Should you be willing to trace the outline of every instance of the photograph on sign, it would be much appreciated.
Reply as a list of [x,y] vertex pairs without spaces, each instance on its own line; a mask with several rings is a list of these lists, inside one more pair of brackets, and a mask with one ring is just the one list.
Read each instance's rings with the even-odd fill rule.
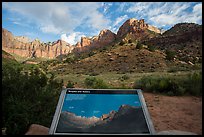
[[63,97],[60,108],[58,113],[57,111],[58,116],[55,125],[54,134],[73,133],[85,133],[89,134],[93,133],[98,134],[150,134],[150,131],[147,119],[146,119],[140,97],[136,90],[125,91],[125,90],[121,91],[113,90],[114,91],[104,90],[67,90]]

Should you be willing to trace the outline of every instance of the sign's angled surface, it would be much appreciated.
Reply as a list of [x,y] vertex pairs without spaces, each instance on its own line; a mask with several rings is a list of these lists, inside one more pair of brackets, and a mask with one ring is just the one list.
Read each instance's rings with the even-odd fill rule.
[[117,89],[72,89],[64,89],[61,94],[58,103],[54,117],[50,129],[49,134],[111,134],[154,134],[154,128],[147,109],[144,98],[140,89],[136,89],[127,90]]

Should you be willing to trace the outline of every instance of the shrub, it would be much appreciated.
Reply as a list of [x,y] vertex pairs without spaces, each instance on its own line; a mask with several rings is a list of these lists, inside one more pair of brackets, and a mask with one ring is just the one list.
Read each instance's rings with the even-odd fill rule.
[[88,54],[89,57],[93,56],[95,53],[92,51],[91,50]]
[[121,46],[125,44],[124,40],[123,42],[122,40],[119,44],[120,46],[121,44]]
[[124,80],[128,80],[130,77],[129,76],[125,74],[126,75],[124,75],[121,77],[119,77],[119,80],[124,81]]
[[99,75],[99,73],[95,71],[93,71],[88,74],[91,76],[95,76]]
[[68,88],[74,88],[74,83],[72,81],[68,81],[68,82],[66,86]]
[[76,61],[78,59],[74,56],[69,56],[62,62],[67,63],[72,63]]
[[166,50],[165,54],[166,52],[166,59],[169,60],[173,60],[175,58],[176,52],[175,51],[167,50]]
[[143,47],[141,43],[139,41],[136,46],[136,49],[142,49]]
[[148,50],[152,52],[154,52],[156,50],[155,46],[149,45],[148,46]]
[[202,72],[198,73],[199,72],[195,73],[197,72],[190,74],[188,77],[188,78],[185,83],[188,91],[189,91],[189,94],[193,95],[198,96],[202,95]]
[[30,68],[32,67],[27,68],[23,65],[4,64],[2,67],[2,97],[2,127],[6,127],[6,134],[10,135],[15,134],[20,135],[25,133],[30,125],[34,123],[40,124],[46,126],[50,126],[51,122],[55,109],[62,85],[62,84],[52,79],[48,79],[45,74],[41,72],[39,68]]
[[199,73],[194,73],[184,77],[167,77],[169,76],[163,77],[153,76],[143,77],[139,80],[135,81],[133,88],[140,88],[150,92],[159,93],[163,93],[169,95],[175,95],[177,96],[190,94],[189,95],[199,96],[202,95],[202,74],[201,72]]
[[108,86],[104,81],[100,79],[96,79],[95,77],[90,77],[86,78],[84,82],[85,82],[85,84],[88,88],[101,89],[107,89],[108,87]]

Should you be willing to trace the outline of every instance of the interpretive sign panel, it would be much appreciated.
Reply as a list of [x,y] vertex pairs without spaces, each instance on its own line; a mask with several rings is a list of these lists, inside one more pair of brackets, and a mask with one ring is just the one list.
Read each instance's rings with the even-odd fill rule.
[[140,89],[132,89],[130,90],[118,89],[64,89],[61,93],[55,113],[49,132],[49,134],[96,134],[154,134],[154,129],[153,124],[150,118],[142,92]]

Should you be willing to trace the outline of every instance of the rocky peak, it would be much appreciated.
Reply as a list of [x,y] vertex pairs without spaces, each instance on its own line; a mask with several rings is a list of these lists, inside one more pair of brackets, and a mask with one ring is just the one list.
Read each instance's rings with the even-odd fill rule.
[[121,105],[118,111],[118,114],[122,115],[126,113],[132,109],[136,108],[135,107],[128,105]]
[[125,22],[119,29],[117,33],[117,38],[122,38],[124,36],[129,33],[130,34],[134,34],[132,35],[142,32],[144,32],[142,31],[147,29],[153,31],[157,33],[160,33],[160,30],[157,28],[153,26],[149,25],[146,23],[145,23],[144,19],[136,20],[138,19],[132,18],[130,19],[129,19],[126,21]]
[[82,47],[89,46],[91,43],[91,39],[86,37],[81,37],[81,45]]
[[28,37],[22,36],[15,36],[15,39],[23,43],[29,43],[31,41]]
[[77,42],[76,45],[77,48],[80,48],[81,47],[81,43],[79,42]]
[[116,113],[117,112],[113,110],[111,111],[107,114],[103,114],[100,119],[103,120],[105,120],[112,119]]
[[114,41],[116,37],[116,34],[115,34],[109,30],[105,29],[101,31],[100,32],[98,38],[99,41],[108,43]]
[[101,30],[98,36],[94,36],[91,38],[85,37],[81,37],[81,41],[80,43],[78,42],[75,47],[76,47],[75,50],[76,51],[85,51],[89,49],[89,48],[96,47],[100,47],[105,46],[112,42],[116,39],[116,34],[115,34],[109,30],[105,29],[103,30]]
[[55,42],[51,42],[45,43],[42,42],[38,39],[36,39],[31,42],[25,42],[24,40],[28,39],[25,37],[23,37],[13,36],[13,34],[7,30],[2,28],[2,49],[9,53],[14,53],[20,56],[25,57],[42,57],[51,58],[55,58],[60,55],[69,53],[73,50],[73,46],[72,46],[68,43],[64,42],[66,41],[59,40]]

